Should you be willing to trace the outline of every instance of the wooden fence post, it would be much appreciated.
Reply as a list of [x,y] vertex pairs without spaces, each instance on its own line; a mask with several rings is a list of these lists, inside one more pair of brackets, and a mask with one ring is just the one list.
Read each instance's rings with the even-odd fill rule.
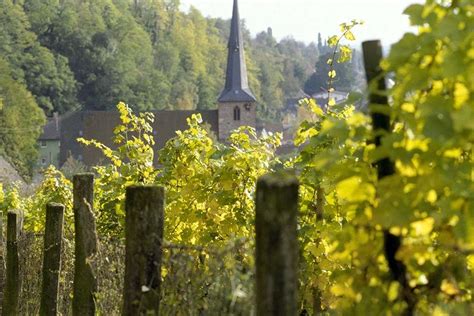
[[5,266],[5,258],[4,233],[4,217],[3,213],[0,213],[0,315],[2,315],[2,309],[4,292],[6,267]]
[[97,291],[97,282],[95,274],[94,265],[95,257],[98,250],[98,245],[95,221],[93,211],[93,192],[94,174],[80,174],[73,177],[73,193],[75,236],[75,265],[74,278],[73,301],[73,315],[78,316],[82,316],[95,315],[95,294]]
[[[383,136],[391,132],[390,107],[388,102],[387,89],[383,71],[379,65],[383,57],[382,50],[382,46],[379,40],[373,41],[367,41],[362,43],[366,76],[368,84],[370,88],[369,99],[369,108],[372,118],[373,129],[375,134],[375,145],[378,147],[382,145],[382,140]],[[413,293],[413,289],[409,284],[407,278],[407,268],[404,263],[395,257],[401,245],[401,237],[391,234],[387,228],[384,232],[384,251],[393,279],[398,281],[403,289],[403,298],[407,305],[406,315],[413,315],[416,304],[416,299]],[[378,179],[382,179],[395,173],[395,167],[393,162],[389,157],[385,157],[375,163],[378,174]],[[372,90],[376,88],[376,93]],[[373,82],[376,85],[372,86]]]
[[256,294],[257,316],[276,315],[288,316],[297,314],[297,270],[298,254],[297,229],[298,197],[299,184],[296,177],[285,172],[280,172],[266,175],[260,178],[257,183],[256,206]]
[[18,239],[20,228],[18,224],[20,215],[14,212],[9,212],[7,222],[7,249],[6,272],[6,283],[3,301],[2,310],[2,315],[18,315],[19,311],[19,299],[20,289],[19,268]]
[[42,275],[42,286],[40,310],[40,316],[57,316],[57,307],[59,283],[59,278],[61,266],[61,256],[63,232],[64,212],[64,206],[60,204],[51,203],[46,206],[46,217],[44,241],[44,246]]
[[133,186],[126,189],[126,223],[125,227],[126,247],[125,272],[123,302],[123,315],[127,316],[138,315],[159,315],[161,276],[162,245],[165,199],[165,195],[163,187],[147,186]]

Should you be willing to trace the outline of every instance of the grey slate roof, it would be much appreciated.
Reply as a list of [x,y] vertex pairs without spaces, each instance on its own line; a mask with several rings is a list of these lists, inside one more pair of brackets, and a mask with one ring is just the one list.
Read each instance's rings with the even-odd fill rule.
[[50,118],[47,123],[43,128],[43,132],[39,138],[40,141],[51,140],[59,140],[60,138],[60,123],[58,118]]
[[240,19],[238,7],[238,0],[234,0],[233,14],[231,24],[231,30],[228,45],[228,56],[225,87],[218,99],[219,102],[256,102],[256,99],[249,87],[248,80],[244,49],[244,43],[240,23]]

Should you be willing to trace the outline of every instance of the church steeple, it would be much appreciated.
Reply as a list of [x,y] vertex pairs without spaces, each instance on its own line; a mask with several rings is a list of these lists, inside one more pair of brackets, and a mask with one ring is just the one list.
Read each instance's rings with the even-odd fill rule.
[[225,87],[221,93],[218,99],[219,102],[256,102],[256,98],[251,91],[248,84],[248,78],[245,60],[243,36],[240,25],[240,20],[238,6],[238,0],[234,0],[233,13],[231,24],[231,30],[228,45],[228,55]]

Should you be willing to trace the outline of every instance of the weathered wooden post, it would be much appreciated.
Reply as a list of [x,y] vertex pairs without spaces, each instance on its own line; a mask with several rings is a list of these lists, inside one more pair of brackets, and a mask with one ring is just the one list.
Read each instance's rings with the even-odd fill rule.
[[40,316],[50,316],[57,316],[57,307],[59,283],[59,279],[61,264],[61,256],[63,233],[64,211],[64,206],[60,204],[51,203],[46,206],[46,217],[44,241],[44,248],[42,274],[43,274],[40,310]]
[[126,189],[126,222],[125,226],[126,248],[125,273],[123,299],[123,315],[127,316],[140,315],[159,315],[161,274],[162,245],[165,199],[165,195],[163,187],[147,186],[133,186]]
[[4,292],[5,278],[5,257],[4,236],[4,227],[3,216],[4,216],[0,211],[0,315],[2,315],[2,309]]
[[19,266],[18,243],[18,238],[20,230],[19,223],[19,215],[15,212],[9,212],[7,220],[7,240],[6,281],[2,309],[2,315],[18,315],[19,311],[19,299],[20,289]]
[[75,234],[75,265],[73,295],[73,315],[80,316],[95,315],[95,294],[97,291],[97,282],[95,274],[94,265],[95,257],[98,250],[98,245],[95,221],[93,211],[93,192],[94,174],[80,174],[73,177],[73,194]]
[[[382,50],[382,46],[380,40],[362,42],[363,47],[364,61],[367,81],[370,88],[369,99],[369,108],[372,118],[373,129],[375,134],[374,142],[377,147],[381,147],[383,136],[391,132],[390,109],[387,94],[387,89],[383,71],[380,66],[381,61],[383,57]],[[413,315],[416,304],[415,296],[413,294],[413,289],[409,285],[406,273],[407,269],[403,262],[397,259],[396,255],[401,245],[401,237],[394,235],[387,230],[384,231],[384,251],[393,279],[398,281],[403,289],[403,297],[407,305],[406,315]],[[388,157],[384,157],[375,163],[377,170],[379,180],[394,174],[396,169],[392,160]]]
[[256,292],[257,316],[278,315],[290,316],[297,315],[297,270],[298,254],[297,229],[298,197],[299,184],[296,177],[286,172],[280,172],[263,176],[258,181],[256,199]]

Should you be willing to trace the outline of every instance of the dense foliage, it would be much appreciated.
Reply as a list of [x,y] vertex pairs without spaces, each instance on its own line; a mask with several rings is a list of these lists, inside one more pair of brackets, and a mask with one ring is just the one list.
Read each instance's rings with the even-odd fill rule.
[[[414,25],[419,27],[417,34],[408,33],[396,44],[381,66],[395,81],[390,91],[372,91],[390,95],[390,132],[380,134],[372,129],[371,117],[355,110],[353,105],[336,105],[331,95],[337,87],[338,65],[350,61],[352,56],[346,42],[355,40],[353,29],[360,23],[356,21],[341,25],[341,34],[330,39],[331,57],[328,61],[328,104],[318,105],[313,98],[301,103],[311,111],[312,117],[300,125],[295,141],[302,148],[297,156],[285,163],[285,167],[297,169],[301,185],[298,233],[301,247],[300,274],[300,307],[310,314],[323,312],[354,315],[402,314],[467,315],[473,312],[474,264],[474,183],[473,179],[474,105],[472,94],[474,87],[474,30],[473,7],[469,0],[447,1],[428,0],[425,4],[411,5],[406,11]],[[282,167],[274,153],[280,142],[280,135],[257,135],[253,129],[244,127],[234,132],[225,144],[218,144],[201,124],[200,116],[189,117],[187,130],[178,132],[158,154],[153,152],[152,115],[144,113],[137,115],[126,104],[120,103],[121,124],[115,129],[116,150],[92,140],[80,140],[86,145],[99,147],[112,164],[95,168],[97,175],[95,206],[100,233],[104,236],[121,236],[124,217],[123,203],[125,186],[136,183],[164,185],[167,191],[166,241],[206,249],[223,246],[241,239],[252,241],[255,180],[262,174]],[[37,194],[22,200],[14,186],[0,191],[1,210],[24,208],[30,229],[41,229],[44,204],[48,199],[70,204],[70,182],[51,168]],[[391,160],[396,168],[394,174],[380,179],[377,174],[376,162],[384,158]],[[252,266],[252,255],[247,249],[234,253],[246,270]],[[211,254],[204,252],[194,264],[202,264]],[[155,153],[161,165],[160,170],[152,167]],[[376,146],[372,140],[381,135],[381,146]],[[370,111],[380,111],[380,105],[371,104]],[[234,269],[230,261],[225,261],[226,268]]]
[[154,157],[153,147],[154,141],[151,125],[154,116],[148,113],[135,115],[127,105],[121,103],[117,106],[121,115],[122,124],[116,127],[114,140],[118,147],[115,151],[94,140],[79,139],[83,144],[98,147],[110,161],[110,165],[95,167],[98,177],[96,184],[96,198],[99,221],[99,228],[103,234],[120,235],[123,229],[125,188],[133,183],[163,185],[167,190],[167,240],[202,245],[225,243],[235,238],[250,236],[252,231],[253,194],[257,178],[270,170],[276,164],[275,151],[280,143],[281,135],[266,134],[258,137],[254,128],[244,127],[232,133],[226,145],[220,144],[210,136],[202,125],[201,115],[194,115],[188,119],[189,128],[185,131],[178,131],[176,137],[168,141],[165,147],[157,153],[161,169],[155,169],[153,165]]
[[[392,97],[391,115],[393,126],[390,134],[382,134],[382,145],[376,148],[372,141],[374,137],[369,117],[353,111],[351,107],[330,107],[325,114],[311,100],[307,101],[317,119],[301,125],[298,138],[304,149],[294,163],[302,170],[302,237],[306,274],[312,277],[302,285],[307,289],[305,300],[316,310],[337,309],[352,314],[381,314],[385,313],[406,314],[470,314],[473,309],[472,303],[474,246],[472,224],[474,191],[472,174],[473,166],[472,147],[474,134],[471,122],[474,105],[472,97],[473,85],[473,33],[472,5],[467,1],[448,2],[428,0],[425,5],[412,5],[406,11],[413,24],[420,28],[417,34],[407,34],[394,46],[383,64],[384,69],[395,76],[395,84],[389,93]],[[379,180],[373,164],[382,158],[388,158],[396,164],[395,174]],[[400,236],[400,247],[391,248],[387,236]],[[379,111],[378,105],[371,105],[372,111]]]
[[41,126],[45,123],[44,115],[41,110],[37,105],[33,96],[27,89],[26,85],[19,82],[14,79],[12,70],[6,61],[0,57],[0,155],[9,157],[11,161],[21,173],[27,174],[35,164],[37,155],[36,150],[36,140],[39,136],[41,131]]
[[10,67],[13,78],[20,83],[25,84],[29,91],[33,94],[38,105],[47,113],[53,110],[63,112],[69,109],[74,108],[77,104],[76,96],[77,90],[77,84],[69,67],[68,59],[50,50],[42,45],[34,31],[34,25],[32,26],[29,18],[21,6],[13,1],[3,0],[0,3],[0,57],[6,60]]
[[253,235],[253,218],[255,185],[257,178],[272,170],[277,162],[275,155],[276,148],[280,145],[281,135],[266,134],[259,136],[253,128],[243,127],[232,133],[228,140],[228,145],[219,144],[210,138],[207,131],[200,126],[201,120],[200,116],[194,116],[189,119],[189,129],[179,133],[177,137],[169,142],[159,154],[160,163],[163,167],[159,180],[167,189],[169,201],[168,234],[170,240],[195,244],[224,244],[231,240],[242,237],[248,238]]

